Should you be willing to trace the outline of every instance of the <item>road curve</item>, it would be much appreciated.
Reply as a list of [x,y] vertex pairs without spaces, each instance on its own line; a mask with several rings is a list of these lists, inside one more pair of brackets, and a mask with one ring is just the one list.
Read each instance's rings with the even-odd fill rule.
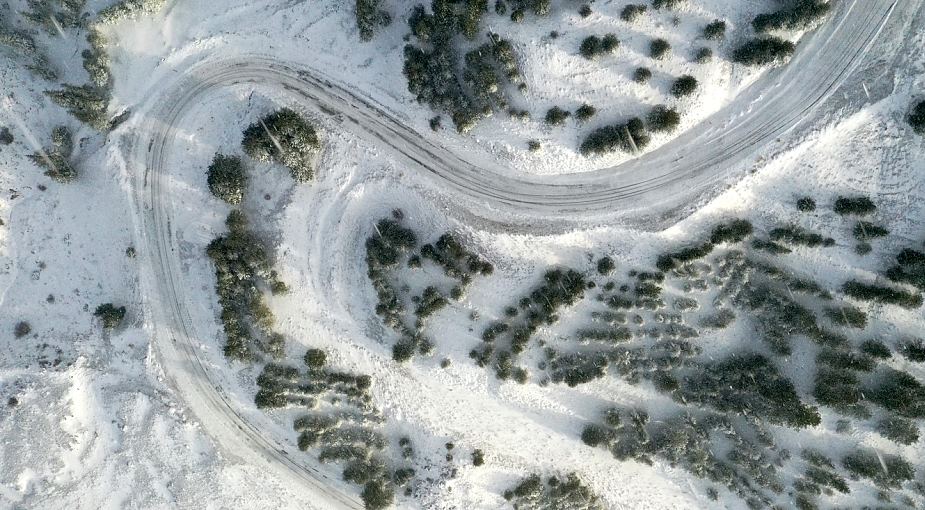
[[406,126],[399,117],[317,71],[307,71],[260,54],[206,61],[167,83],[156,83],[138,118],[123,132],[125,157],[133,182],[144,262],[142,278],[155,331],[152,346],[170,384],[226,454],[250,463],[261,462],[283,479],[304,485],[326,500],[322,507],[363,508],[351,489],[309,464],[297,460],[307,457],[288,445],[281,445],[243,417],[218,383],[219,379],[199,356],[199,335],[189,315],[176,238],[171,230],[169,198],[164,192],[166,156],[175,143],[176,129],[191,105],[227,85],[250,83],[283,88],[324,113],[340,117],[342,126],[379,146],[391,149],[406,168],[430,177],[434,187],[460,199],[461,205],[491,213],[501,211],[533,221],[566,217],[578,220],[617,214],[667,214],[692,196],[714,187],[738,171],[753,155],[799,125],[806,125],[871,53],[888,61],[905,36],[902,26],[919,13],[925,0],[840,0],[832,19],[805,38],[789,66],[770,71],[729,106],[706,120],[702,128],[691,130],[656,150],[616,167],[592,172],[545,177],[515,175],[505,169],[473,165]]

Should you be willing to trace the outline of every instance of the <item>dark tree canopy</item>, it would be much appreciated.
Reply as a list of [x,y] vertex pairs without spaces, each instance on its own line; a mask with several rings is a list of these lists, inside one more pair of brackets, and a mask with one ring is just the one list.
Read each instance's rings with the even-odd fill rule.
[[237,205],[242,202],[247,188],[248,178],[246,170],[243,163],[239,157],[216,154],[207,171],[207,183],[212,194],[230,204]]
[[242,146],[246,154],[260,162],[275,162],[288,168],[293,178],[300,182],[306,182],[313,177],[313,165],[314,159],[320,151],[321,145],[313,126],[294,111],[286,107],[264,117],[245,130]]

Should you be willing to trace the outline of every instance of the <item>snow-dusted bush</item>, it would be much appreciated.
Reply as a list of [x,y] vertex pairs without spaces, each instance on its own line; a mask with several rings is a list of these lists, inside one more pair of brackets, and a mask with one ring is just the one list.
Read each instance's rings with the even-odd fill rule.
[[67,126],[58,126],[53,129],[51,138],[52,146],[45,150],[31,154],[29,158],[38,165],[45,169],[45,175],[60,183],[68,183],[76,179],[78,175],[77,171],[69,161],[73,148],[72,134]]
[[29,334],[32,330],[31,325],[26,321],[20,321],[15,324],[14,329],[14,337],[18,339],[23,337]]
[[648,129],[653,132],[671,132],[675,130],[680,123],[681,116],[676,109],[668,107],[664,105],[656,105],[649,113],[646,118]]
[[649,81],[652,76],[652,71],[644,67],[640,67],[635,69],[633,75],[633,81],[637,83],[643,84]]
[[380,480],[375,480],[366,483],[361,493],[361,498],[364,503],[365,510],[380,510],[391,506],[394,499],[394,491],[387,482]]
[[613,53],[619,48],[620,42],[615,34],[607,34],[603,37],[593,36],[589,36],[582,40],[579,48],[579,52],[585,59],[596,59],[600,56]]
[[621,19],[626,22],[631,23],[647,11],[647,6],[644,4],[629,4],[624,7],[621,11],[620,16]]
[[871,214],[876,210],[876,206],[870,198],[862,196],[856,197],[846,197],[840,196],[835,201],[833,207],[833,211],[840,215],[850,215],[865,216]]
[[658,38],[651,41],[649,47],[649,53],[651,58],[656,59],[661,59],[670,51],[671,47],[670,43],[666,40],[662,38]]
[[608,256],[599,258],[597,265],[597,269],[598,273],[605,276],[610,274],[614,270],[616,266],[612,258]]
[[906,283],[914,286],[921,290],[925,291],[925,253],[913,249],[905,248],[896,256],[897,265],[892,267],[886,271],[886,277],[892,281]]
[[761,66],[776,63],[781,63],[792,55],[795,50],[795,46],[792,42],[776,37],[764,37],[750,39],[738,47],[733,51],[732,58],[734,62],[750,66]]
[[381,9],[381,0],[356,0],[356,4],[355,11],[357,24],[361,40],[366,41],[371,40],[375,33],[376,28],[380,26],[388,26],[391,22],[391,17],[388,12]]
[[831,3],[827,0],[791,0],[787,6],[780,10],[770,13],[760,14],[754,18],[752,25],[757,33],[783,29],[790,30],[796,30],[808,28],[827,14],[831,9]]
[[263,162],[275,162],[288,168],[293,178],[300,183],[312,179],[314,171],[313,167],[314,159],[321,150],[321,144],[313,126],[291,109],[283,108],[264,117],[247,128],[243,134],[242,148],[250,157]]
[[556,126],[562,125],[571,115],[571,113],[558,107],[559,106],[554,106],[547,111],[544,119],[547,125]]
[[50,34],[57,35],[60,29],[77,27],[81,25],[84,20],[82,13],[86,0],[29,0],[29,10],[23,12],[23,17],[33,23],[40,26]]
[[106,303],[98,306],[93,314],[100,319],[102,324],[105,329],[112,329],[118,326],[123,319],[126,313],[126,308],[123,306],[117,307],[110,303]]
[[925,100],[921,100],[913,106],[912,110],[907,119],[915,132],[921,135],[925,135]]
[[671,94],[676,97],[685,97],[694,93],[698,86],[698,81],[693,76],[687,75],[683,75],[676,79],[671,88]]
[[684,0],[652,0],[652,4],[655,9],[673,9],[679,6]]
[[83,65],[89,76],[91,83],[101,88],[107,88],[111,87],[111,77],[109,68],[111,63],[109,56],[105,49],[106,39],[98,29],[92,28],[87,37],[90,48],[82,52]]
[[111,24],[127,18],[135,18],[145,15],[153,14],[159,11],[167,1],[165,0],[125,0],[99,11],[96,22],[100,24]]
[[798,210],[804,212],[810,212],[816,210],[816,204],[815,200],[810,197],[802,197],[797,200],[796,205]]
[[703,37],[708,40],[720,40],[725,37],[726,29],[726,25],[725,21],[719,20],[714,20],[705,26],[703,33]]
[[908,445],[915,443],[919,440],[919,428],[913,421],[901,418],[893,417],[888,417],[879,421],[877,425],[877,431],[885,437],[899,444]]
[[307,367],[311,370],[320,370],[324,368],[327,358],[324,350],[315,348],[309,348],[304,356],[304,361]]
[[865,301],[872,301],[880,303],[897,305],[905,308],[914,309],[921,307],[923,300],[921,294],[913,293],[900,289],[873,284],[867,284],[853,280],[847,282],[843,285],[842,290],[845,294],[853,298]]
[[237,205],[242,202],[247,188],[248,178],[246,170],[243,163],[239,157],[216,154],[207,171],[207,181],[209,188],[213,195],[230,204]]
[[869,479],[879,486],[885,488],[899,488],[904,482],[913,478],[915,470],[911,464],[900,456],[879,452],[869,449],[857,449],[845,455],[842,459],[842,464],[854,477],[861,477]]
[[46,93],[52,101],[65,108],[77,119],[101,131],[107,130],[111,124],[107,113],[110,97],[108,92],[95,85],[88,84],[79,86],[64,84],[62,90],[46,91]]
[[633,118],[625,123],[606,126],[597,129],[588,134],[580,145],[579,152],[586,156],[601,155],[621,150],[625,152],[635,152],[646,147],[651,139],[642,120],[638,118]]
[[591,119],[595,115],[597,111],[595,107],[589,104],[585,103],[575,110],[575,115],[576,119],[581,122],[584,122]]
[[713,59],[713,53],[712,49],[706,47],[702,47],[697,50],[694,57],[694,61],[699,64],[703,64],[707,63]]
[[553,475],[544,484],[539,474],[533,474],[522,480],[515,486],[505,491],[503,495],[515,508],[542,510],[604,510],[599,497],[586,487],[576,473],[570,473],[564,479]]

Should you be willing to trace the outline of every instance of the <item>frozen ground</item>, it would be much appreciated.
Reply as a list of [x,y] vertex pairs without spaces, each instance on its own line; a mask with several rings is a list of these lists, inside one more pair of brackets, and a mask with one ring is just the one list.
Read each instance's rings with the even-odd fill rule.
[[[353,130],[349,118],[327,115],[262,74],[218,85],[186,106],[167,131],[158,128],[165,99],[156,93],[198,62],[258,54],[324,71],[377,102],[416,131],[465,160],[513,170],[514,178],[532,182],[528,174],[589,170],[575,162],[573,128],[543,134],[554,149],[530,156],[516,142],[538,128],[490,118],[468,137],[428,134],[429,110],[409,100],[397,72],[405,28],[399,19],[367,45],[358,45],[350,10],[333,2],[242,3],[190,2],[170,4],[161,15],[112,28],[116,111],[127,107],[137,114],[104,140],[85,127],[78,131],[81,179],[70,186],[53,183],[25,159],[58,123],[78,124],[46,101],[28,73],[7,64],[2,74],[8,97],[2,117],[17,139],[0,151],[0,282],[0,506],[32,508],[161,508],[166,507],[327,508],[354,489],[340,482],[336,467],[319,468],[331,483],[318,485],[314,460],[296,449],[287,413],[259,413],[251,402],[253,371],[224,361],[212,271],[203,247],[219,232],[228,208],[206,192],[204,170],[215,152],[237,152],[242,128],[278,104],[312,115],[324,129],[325,150],[314,183],[295,187],[280,168],[257,165],[246,207],[275,246],[278,264],[293,293],[270,301],[295,358],[308,346],[327,348],[336,366],[373,375],[374,398],[395,431],[411,435],[420,451],[437,451],[450,439],[463,452],[480,447],[488,453],[485,467],[465,466],[418,499],[399,499],[402,508],[500,508],[500,493],[527,471],[577,471],[611,508],[700,508],[710,505],[699,482],[681,470],[614,460],[606,451],[586,449],[577,436],[605,400],[633,405],[648,395],[616,379],[576,387],[503,384],[467,359],[482,327],[469,331],[468,310],[479,309],[483,322],[532,285],[542,268],[555,263],[582,265],[588,252],[608,252],[624,267],[649,265],[656,253],[703,232],[723,217],[749,216],[760,230],[795,219],[794,197],[812,189],[822,205],[811,221],[846,247],[836,255],[803,249],[787,256],[825,283],[839,284],[845,275],[877,272],[902,247],[921,242],[925,231],[925,141],[913,136],[903,120],[912,99],[923,86],[922,31],[911,32],[886,70],[868,61],[819,113],[820,118],[799,130],[781,129],[772,150],[730,169],[737,181],[723,189],[708,181],[708,204],[658,233],[612,225],[601,211],[579,214],[588,228],[563,227],[548,219],[570,205],[536,206],[532,222],[488,199],[489,209],[472,208],[489,195],[455,196],[408,164],[408,156]],[[391,360],[391,341],[373,313],[375,297],[366,277],[363,243],[376,220],[397,207],[428,241],[448,229],[457,231],[497,267],[495,278],[476,282],[456,313],[435,318],[437,355],[400,366]],[[634,57],[621,53],[627,66],[592,71],[570,51],[579,27],[603,25],[618,6],[599,1],[593,16],[583,20],[573,13],[559,21],[571,24],[555,45],[538,42],[551,26],[516,34],[519,41],[539,43],[527,59],[532,101],[538,112],[566,97],[626,113],[637,98],[661,102],[657,92],[624,97],[619,86],[599,88],[598,81],[616,82]],[[826,200],[840,193],[866,193],[878,199],[877,219],[890,225],[893,234],[866,258],[852,254],[850,234],[827,210]],[[731,102],[756,76],[735,76],[718,63],[704,74],[714,79],[709,97],[698,97],[684,122],[687,128]],[[127,326],[103,335],[90,314],[97,303],[121,302],[129,308]],[[925,331],[920,311],[873,310],[893,334]],[[715,1],[693,11],[705,19],[730,10],[731,2]],[[684,181],[643,198],[674,204]],[[151,168],[147,133],[165,143]],[[19,339],[10,333],[19,320],[29,320],[34,331]],[[855,431],[857,442],[880,445],[876,433]],[[925,456],[920,445],[899,448],[909,460]],[[721,349],[738,341],[721,335],[705,340]],[[750,2],[737,12],[741,24],[758,2]],[[672,73],[689,66],[680,58],[666,64]],[[622,178],[641,171],[642,163],[617,171]],[[138,246],[138,258],[125,257],[127,246]],[[438,367],[443,356],[453,360],[449,370]],[[737,509],[742,503],[728,497],[722,504]],[[872,99],[857,89],[871,82]],[[900,26],[923,26],[906,16]],[[436,462],[426,473],[442,478]]]

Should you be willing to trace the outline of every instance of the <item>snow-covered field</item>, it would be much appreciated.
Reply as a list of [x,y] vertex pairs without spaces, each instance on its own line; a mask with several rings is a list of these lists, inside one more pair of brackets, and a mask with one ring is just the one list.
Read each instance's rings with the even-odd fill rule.
[[[256,369],[225,360],[213,271],[204,247],[223,230],[228,206],[209,194],[204,173],[215,152],[240,154],[241,131],[258,117],[283,105],[303,113],[320,126],[324,147],[313,182],[297,185],[277,165],[251,164],[251,186],[243,207],[275,250],[276,265],[292,292],[268,301],[288,342],[287,360],[298,361],[307,347],[324,347],[334,367],[372,375],[374,401],[385,417],[388,434],[411,436],[419,455],[419,475],[436,480],[414,495],[396,500],[401,508],[506,508],[501,493],[528,473],[578,472],[609,508],[710,508],[704,483],[678,467],[617,461],[606,450],[587,448],[578,436],[606,403],[658,407],[670,399],[612,377],[577,386],[503,383],[467,357],[485,326],[554,264],[586,269],[590,253],[612,255],[620,270],[651,266],[656,255],[704,235],[720,220],[749,217],[758,232],[796,221],[836,239],[831,250],[798,248],[780,260],[834,289],[849,277],[881,273],[900,249],[925,242],[925,142],[904,122],[911,102],[925,90],[922,23],[914,23],[893,68],[861,66],[865,86],[890,82],[891,95],[845,96],[809,129],[777,141],[774,154],[757,160],[733,185],[713,191],[704,207],[657,233],[589,219],[587,228],[560,228],[550,217],[494,216],[445,191],[394,150],[352,131],[343,114],[328,115],[315,104],[260,77],[213,89],[170,120],[155,116],[171,107],[158,92],[198,64],[220,58],[259,55],[321,71],[382,106],[428,140],[469,161],[506,167],[513,175],[569,174],[620,164],[626,156],[588,160],[576,154],[579,127],[547,128],[539,120],[550,105],[574,108],[585,101],[598,107],[595,124],[644,113],[643,105],[671,103],[667,77],[689,72],[701,79],[701,93],[682,101],[682,131],[692,131],[761,77],[718,59],[703,65],[690,63],[691,44],[704,21],[725,17],[732,37],[768,2],[687,1],[677,27],[660,11],[629,28],[616,18],[625,2],[594,2],[592,16],[581,18],[574,3],[548,17],[504,28],[523,59],[533,122],[523,123],[500,115],[483,121],[468,135],[429,132],[430,108],[412,101],[400,72],[407,5],[385,2],[395,20],[368,43],[358,42],[352,8],[338,1],[220,2],[171,2],[158,14],[108,27],[115,80],[113,112],[132,111],[128,121],[104,137],[77,122],[43,96],[45,85],[5,53],[1,121],[16,137],[0,151],[0,370],[0,506],[31,508],[332,508],[332,499],[294,474],[303,465],[328,477],[334,491],[356,494],[356,488],[340,481],[340,470],[296,449],[290,411],[259,412],[252,402]],[[398,208],[426,243],[450,229],[496,268],[493,277],[476,279],[465,298],[438,314],[426,327],[436,344],[434,355],[402,364],[392,361],[393,334],[375,316],[376,296],[367,279],[364,243],[376,221]],[[866,257],[854,254],[850,225],[830,211],[835,195],[871,195],[879,207],[874,218],[892,231]],[[52,182],[28,158],[60,123],[70,125],[77,135],[75,158],[81,177],[70,185]],[[925,332],[922,311],[872,305],[870,334],[891,337]],[[652,66],[656,76],[648,87],[634,84],[628,74],[645,60],[646,41],[654,35],[670,38],[676,54]],[[610,62],[588,62],[576,53],[582,35],[616,31],[624,44]],[[899,447],[860,427],[847,440],[901,454],[922,471],[923,442]],[[72,46],[47,37],[51,55],[70,84],[86,81]],[[733,328],[701,338],[706,353],[722,353],[746,341],[748,330]],[[103,332],[91,312],[106,301],[129,308],[123,327]],[[158,168],[149,167],[149,137],[167,120],[171,125]],[[554,341],[580,318],[566,309],[559,328],[542,329],[538,337]],[[836,418],[825,414],[818,447],[842,444],[827,428]],[[793,205],[802,195],[814,195],[820,208],[808,216]],[[445,442],[456,443],[455,474],[443,459]],[[231,411],[257,433],[214,422],[228,419]],[[486,451],[486,465],[473,468],[467,454],[476,448]],[[923,367],[899,358],[896,364],[922,380]],[[19,321],[29,321],[32,332],[19,338],[11,334]],[[740,509],[745,503],[725,493],[718,504]],[[543,140],[538,154],[526,151],[525,139]],[[790,370],[799,377],[804,361],[796,352]],[[187,365],[185,346],[192,346],[199,367]],[[196,400],[216,388],[220,404]],[[854,506],[856,495],[837,498],[839,504]]]

